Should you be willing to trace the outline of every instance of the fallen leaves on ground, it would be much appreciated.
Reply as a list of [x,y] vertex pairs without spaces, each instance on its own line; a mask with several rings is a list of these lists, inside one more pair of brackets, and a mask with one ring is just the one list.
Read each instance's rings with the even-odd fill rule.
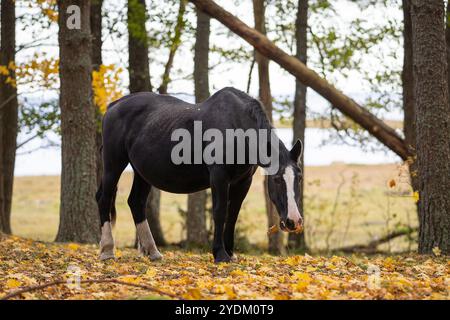
[[214,265],[211,254],[186,252],[181,250],[162,250],[164,257],[163,261],[152,262],[132,249],[121,249],[118,259],[104,262],[98,261],[98,247],[91,245],[42,243],[11,236],[0,241],[0,297],[25,287],[65,279],[69,281],[69,285],[51,286],[40,290],[24,293],[15,298],[24,299],[140,299],[164,297],[142,288],[114,283],[83,283],[76,285],[77,276],[80,280],[97,279],[116,279],[124,283],[153,287],[183,299],[450,299],[449,257],[408,255],[367,257],[363,256],[331,257],[300,255],[284,257],[240,255],[237,263]]

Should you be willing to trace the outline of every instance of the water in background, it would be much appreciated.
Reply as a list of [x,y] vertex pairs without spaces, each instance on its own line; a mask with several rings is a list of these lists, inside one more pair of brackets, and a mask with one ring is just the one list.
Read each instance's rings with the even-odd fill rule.
[[[334,162],[338,162],[358,164],[370,164],[391,163],[398,162],[400,159],[393,152],[386,150],[371,152],[366,152],[357,147],[345,145],[337,145],[327,144],[323,145],[323,141],[327,138],[330,132],[328,129],[307,128],[305,136],[305,165],[328,165]],[[34,175],[59,175],[61,171],[61,155],[60,148],[56,147],[38,150],[31,153],[26,153],[27,150],[32,150],[38,147],[42,142],[37,140],[27,145],[26,150],[20,150],[16,160],[15,175],[19,176]],[[287,147],[292,146],[292,130],[287,128],[277,129],[277,134]]]

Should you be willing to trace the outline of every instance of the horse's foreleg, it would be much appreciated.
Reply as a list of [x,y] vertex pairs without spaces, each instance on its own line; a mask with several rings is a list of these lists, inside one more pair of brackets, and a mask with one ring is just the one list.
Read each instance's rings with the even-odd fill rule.
[[242,203],[246,196],[249,190],[252,180],[251,175],[250,177],[238,182],[231,185],[229,191],[229,197],[228,212],[226,222],[225,221],[224,240],[225,250],[232,259],[232,260],[236,260],[236,256],[233,254],[235,226],[239,213]]
[[224,226],[227,213],[228,193],[229,184],[226,173],[222,168],[214,168],[210,170],[210,180],[212,192],[213,211],[214,227],[213,252],[214,260],[216,263],[223,262],[227,262],[231,261],[231,257],[226,252],[224,244]]
[[136,227],[138,242],[138,249],[140,253],[148,257],[152,260],[158,260],[162,258],[162,256],[157,248],[147,221],[145,213],[145,208],[147,200],[151,187],[140,175],[135,172],[132,189],[128,201]]

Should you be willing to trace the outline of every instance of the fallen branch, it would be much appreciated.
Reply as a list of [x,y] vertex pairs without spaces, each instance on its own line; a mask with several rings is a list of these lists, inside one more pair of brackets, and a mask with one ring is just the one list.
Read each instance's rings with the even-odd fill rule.
[[382,237],[378,239],[372,241],[365,245],[354,245],[341,248],[333,249],[334,252],[353,253],[361,253],[372,254],[379,253],[377,247],[382,244],[390,241],[398,237],[411,234],[418,231],[418,228],[407,228],[405,229],[397,230]]
[[[80,283],[110,283],[134,287],[143,289],[157,293],[161,295],[170,297],[175,299],[184,300],[181,298],[173,294],[165,292],[154,287],[146,285],[131,283],[122,281],[115,279],[89,279],[87,280],[81,280]],[[59,280],[50,282],[38,285],[25,287],[10,293],[0,298],[0,300],[7,300],[19,296],[24,293],[30,292],[47,288],[48,287],[60,285],[67,284],[67,280]]]

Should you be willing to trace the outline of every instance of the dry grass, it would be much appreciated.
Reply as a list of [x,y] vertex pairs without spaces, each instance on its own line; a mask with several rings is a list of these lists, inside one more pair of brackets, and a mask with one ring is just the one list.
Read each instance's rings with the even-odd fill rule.
[[[307,239],[313,249],[328,249],[356,243],[364,243],[401,225],[415,226],[417,222],[414,206],[414,202],[410,196],[411,192],[405,180],[405,169],[397,165],[346,165],[337,163],[330,166],[306,167],[305,172],[305,201],[306,231]],[[44,176],[42,177],[17,177],[15,181],[12,220],[13,233],[19,236],[44,241],[53,241],[57,232],[59,203],[59,176]],[[262,248],[266,247],[266,238],[267,224],[264,209],[264,202],[262,184],[263,177],[257,173],[240,215],[238,225],[241,232],[253,244]],[[161,204],[162,225],[168,242],[178,242],[185,237],[183,221],[179,213],[179,208],[186,209],[186,196],[163,193]],[[122,177],[119,185],[117,203],[118,219],[115,231],[117,246],[122,247],[130,245],[134,242],[134,227],[129,209],[126,203],[132,180],[132,173],[126,172]],[[413,249],[408,241],[397,241],[392,244],[390,250],[395,251]],[[390,179],[395,179],[398,184],[392,189],[387,186]]]

